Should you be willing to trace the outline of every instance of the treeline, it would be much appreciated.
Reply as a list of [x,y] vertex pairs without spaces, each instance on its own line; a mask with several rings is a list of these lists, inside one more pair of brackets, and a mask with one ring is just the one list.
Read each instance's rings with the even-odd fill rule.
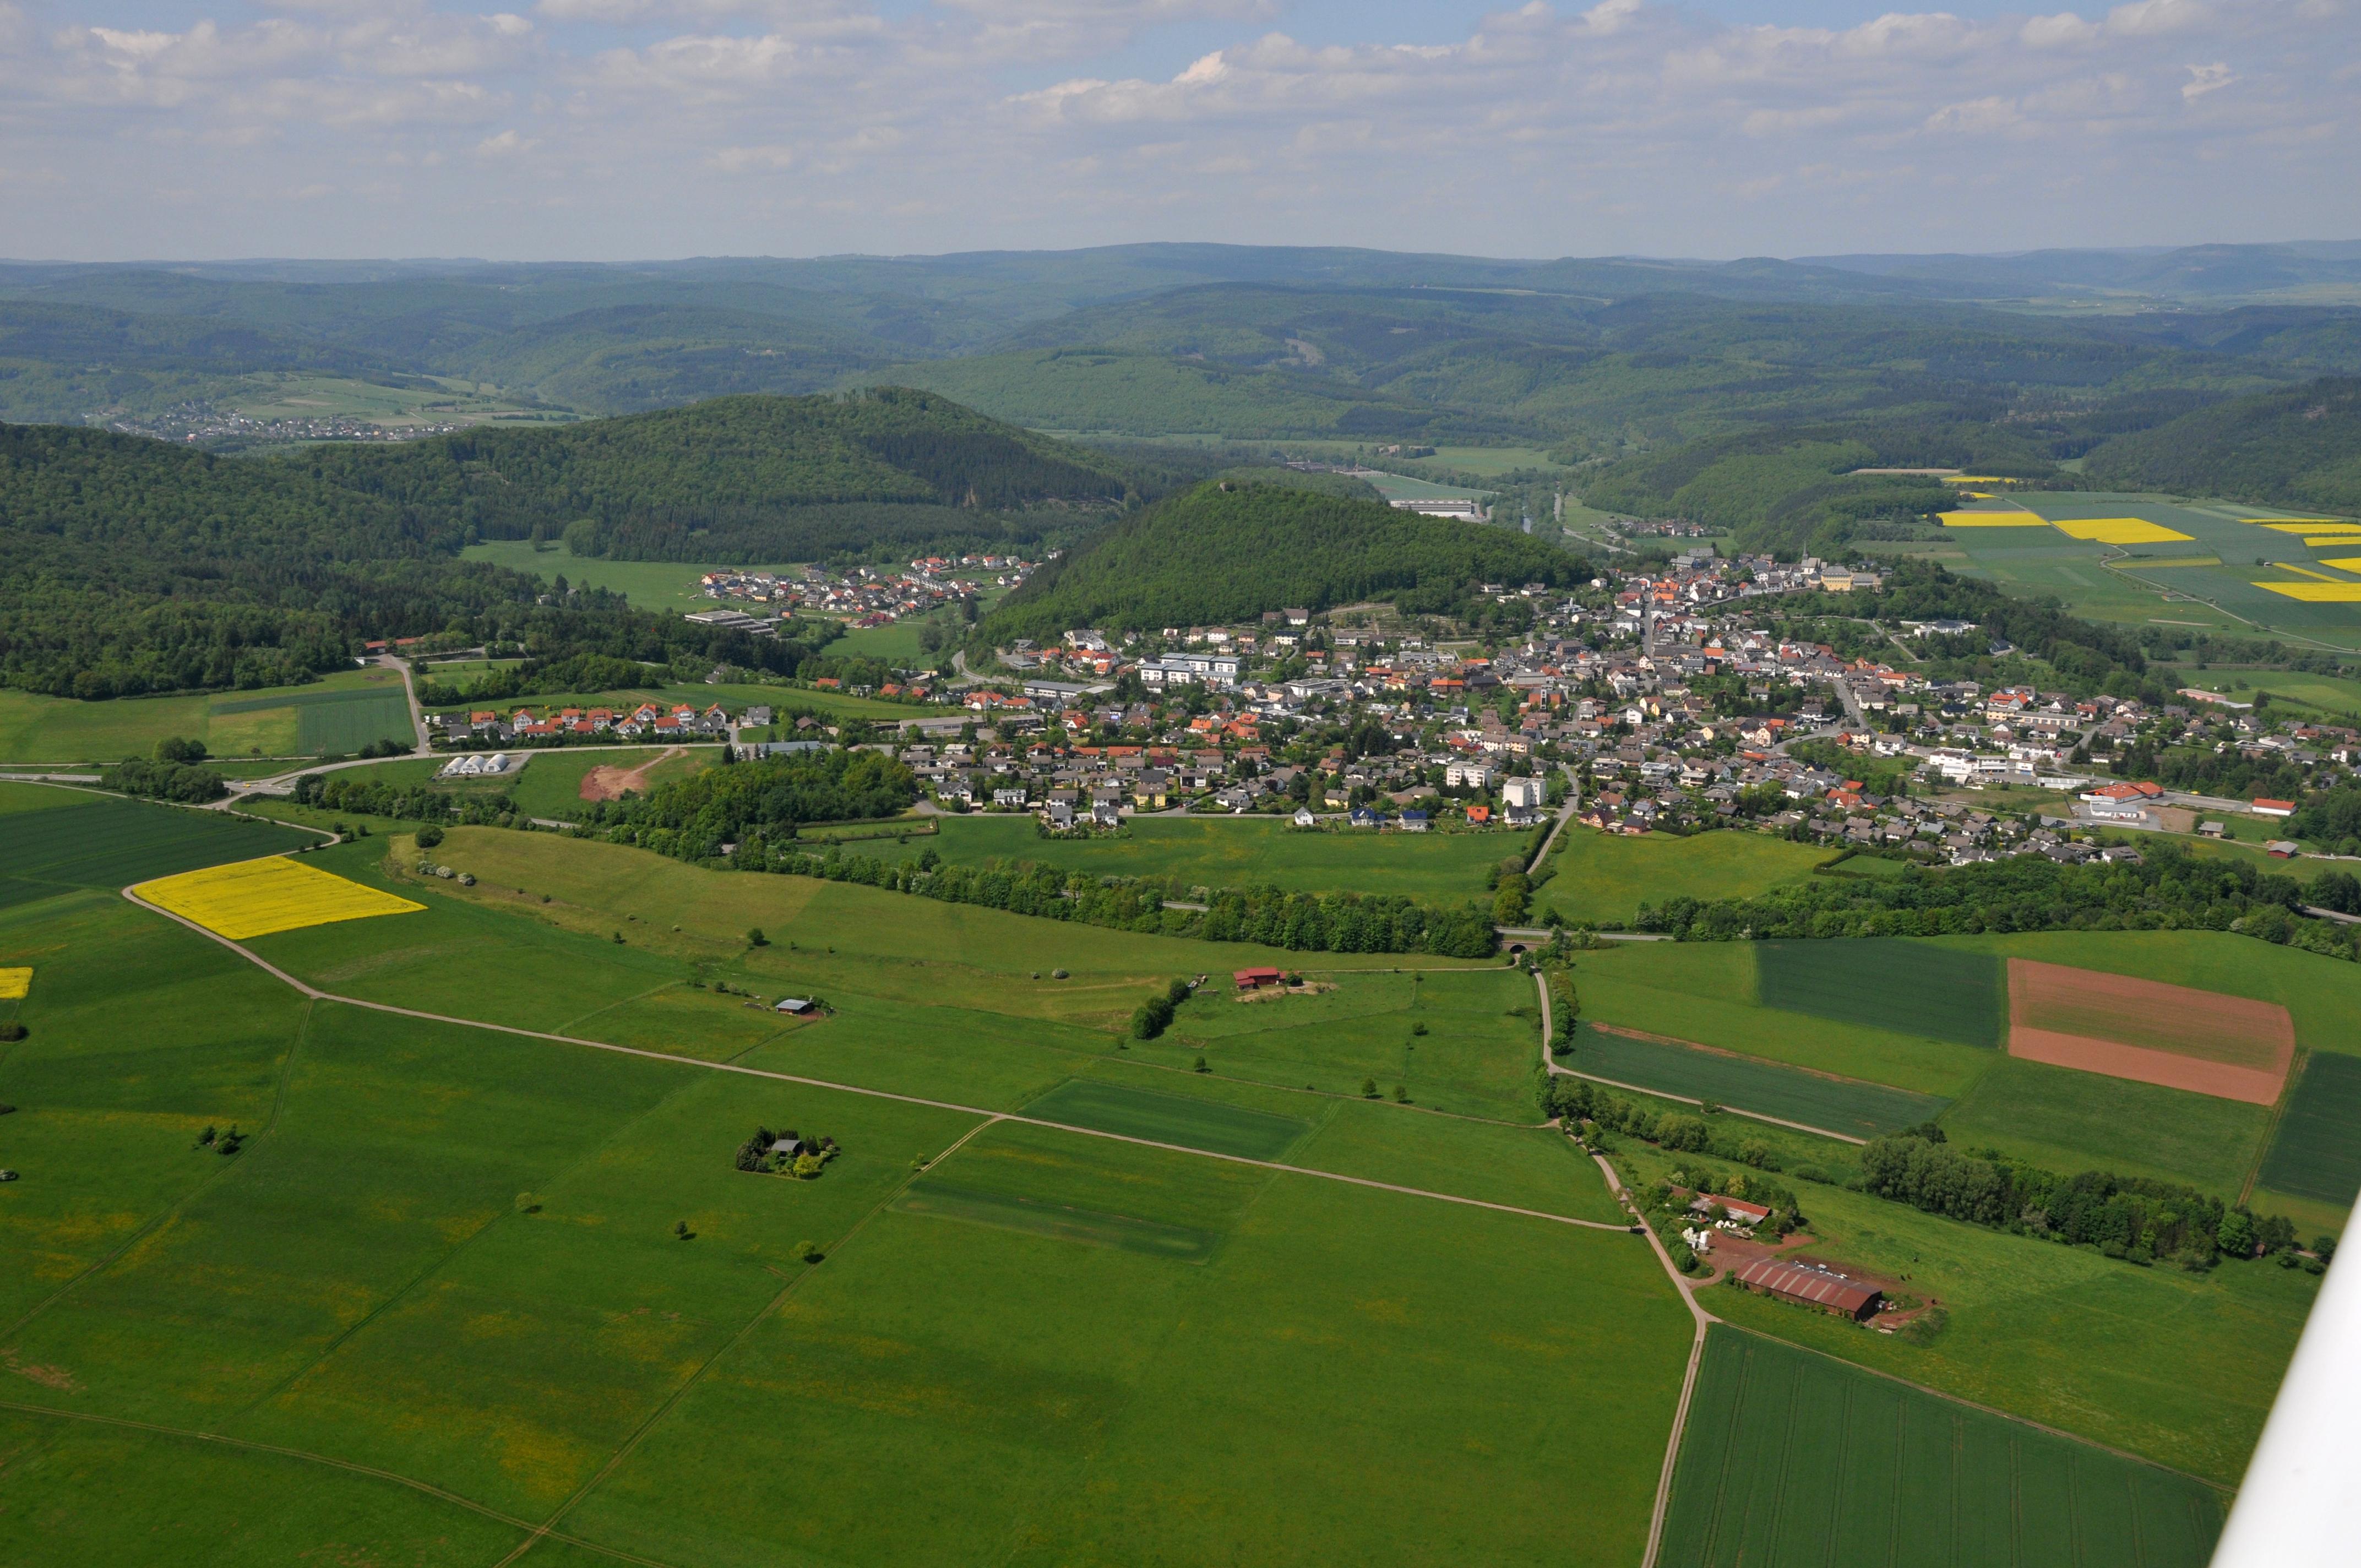
[[[631,418],[540,430],[483,430],[412,444],[320,446],[268,460],[225,459],[171,444],[77,427],[0,425],[0,684],[76,698],[293,684],[346,663],[367,641],[451,632],[467,640],[523,643],[536,659],[555,661],[587,653],[663,662],[686,656],[785,673],[801,654],[631,607],[599,589],[553,593],[534,576],[456,557],[478,539],[558,534],[587,519],[589,553],[695,554],[775,560],[872,551],[896,538],[873,512],[819,513],[811,532],[798,521],[813,509],[851,503],[920,508],[910,537],[941,539],[940,519],[1053,503],[1063,527],[1122,503],[1127,486],[1105,458],[996,423],[926,393],[882,392],[857,398],[738,399]],[[1015,525],[1005,521],[958,535],[997,545]]]
[[982,634],[997,642],[1017,636],[1053,637],[1077,625],[1145,629],[1238,620],[1292,605],[1318,610],[1359,600],[1389,600],[1412,612],[1448,612],[1469,607],[1485,582],[1565,586],[1590,576],[1588,563],[1521,532],[1420,516],[1377,503],[1268,484],[1228,481],[1202,484],[1114,525],[1036,575],[983,622]]
[[2243,797],[2300,798],[2308,787],[2305,770],[2279,757],[2250,758],[2237,751],[2215,752],[2209,750],[2168,749],[2160,751],[2148,740],[2125,750],[2114,762],[2114,771],[2121,776],[2155,780],[2175,789],[2202,794]]
[[2213,403],[2143,433],[2125,435],[2094,449],[2085,466],[2091,480],[2115,488],[2231,497],[2274,505],[2345,513],[2361,512],[2361,378],[2334,378]]
[[1217,890],[1203,895],[1204,909],[1173,907],[1168,901],[1183,891],[1152,879],[1093,876],[1022,861],[994,861],[975,866],[944,864],[930,848],[916,860],[895,862],[830,849],[822,853],[760,841],[742,845],[729,862],[741,868],[851,883],[936,900],[1139,933],[1220,942],[1242,942],[1301,951],[1417,952],[1475,959],[1493,957],[1499,942],[1487,911],[1475,905],[1431,909],[1398,896],[1339,894],[1317,896],[1267,887]]
[[340,773],[313,773],[302,774],[296,781],[291,796],[296,803],[326,810],[430,823],[508,826],[515,820],[515,804],[507,795],[434,788],[423,781],[410,786]]
[[2290,832],[2299,839],[2327,844],[2338,854],[2361,854],[2361,785],[2348,783],[2317,793],[2303,800],[2289,822]]
[[644,795],[588,805],[579,815],[584,825],[613,841],[634,844],[681,859],[700,861],[719,859],[726,844],[739,846],[741,863],[760,863],[769,840],[791,840],[798,825],[895,817],[912,804],[919,792],[908,767],[883,751],[840,748],[733,762],[725,748],[723,764],[659,784]]
[[222,774],[201,764],[162,758],[152,760],[133,757],[101,771],[100,788],[123,794],[185,804],[200,804],[220,799],[227,791]]
[[1874,1195],[1965,1223],[2070,1245],[2093,1245],[2107,1255],[2144,1265],[2165,1260],[2196,1271],[2211,1267],[2223,1254],[2242,1257],[2286,1249],[2296,1243],[2293,1225],[2282,1217],[2258,1217],[2186,1186],[2094,1170],[2062,1176],[1987,1148],[1963,1152],[1948,1145],[1938,1128],[1871,1140],[1861,1151],[1863,1189]]
[[1120,501],[1127,487],[1115,466],[1093,455],[992,420],[934,394],[900,388],[845,396],[722,398],[686,407],[540,431],[482,428],[413,444],[318,450],[309,457],[322,476],[346,491],[449,520],[474,538],[525,538],[538,526],[553,537],[585,519],[591,525],[577,536],[596,554],[623,554],[623,545],[655,550],[659,559],[698,530],[716,530],[773,560],[810,558],[817,553],[800,529],[804,509],[856,503],[924,505],[980,510],[1006,510],[1049,499]]
[[1636,928],[1693,940],[1942,936],[2052,930],[2202,929],[2237,932],[2349,960],[2356,955],[2347,928],[2295,914],[2306,901],[2303,885],[2291,877],[2261,872],[2246,861],[2199,859],[2167,840],[2141,843],[2143,862],[2065,864],[2034,854],[1942,869],[1911,866],[1891,879],[1815,878],[1748,898],[1708,900],[1683,897],[1639,909]]
[[[1757,1171],[1779,1171],[1783,1165],[1776,1148],[1724,1117],[1659,1109],[1613,1093],[1586,1079],[1552,1074],[1542,1086],[1540,1098],[1545,1113],[1575,1129],[1584,1124],[1631,1136],[1675,1152],[1701,1152],[1738,1163]],[[1745,1190],[1731,1195],[1749,1197],[1785,1214],[1787,1229],[1801,1222],[1800,1207],[1793,1192],[1758,1177],[1748,1177]]]

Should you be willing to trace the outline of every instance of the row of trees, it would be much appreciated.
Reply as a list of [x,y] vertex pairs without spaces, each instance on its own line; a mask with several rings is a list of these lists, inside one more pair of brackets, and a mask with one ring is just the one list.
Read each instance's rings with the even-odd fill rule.
[[118,793],[186,804],[201,804],[221,798],[227,791],[223,776],[212,769],[198,764],[171,760],[152,760],[132,757],[102,771],[99,787]]
[[2297,913],[2308,900],[2303,885],[2291,877],[2261,872],[2246,861],[2200,860],[2171,842],[2143,844],[2144,861],[2071,865],[2032,854],[1939,870],[1914,866],[1889,879],[1816,878],[1746,898],[1707,900],[1681,897],[1639,910],[1636,927],[1688,940],[1955,935],[2069,929],[2203,929],[2235,931],[2350,960],[2356,953],[2345,929]]
[[302,774],[295,782],[291,797],[296,803],[329,811],[398,818],[427,824],[419,836],[420,848],[429,848],[442,840],[438,824],[505,825],[514,820],[514,802],[506,795],[433,789],[424,780],[410,786],[344,773],[313,773]]
[[791,840],[801,824],[890,817],[909,806],[919,794],[916,778],[906,766],[883,751],[839,748],[730,762],[731,751],[723,751],[725,764],[660,784],[645,795],[586,806],[581,814],[584,826],[609,839],[697,861],[719,860],[726,846],[739,846],[739,863],[762,865],[773,841]]
[[1871,1141],[1861,1151],[1862,1186],[1872,1194],[1962,1222],[2070,1245],[2092,1245],[2111,1255],[2144,1265],[2165,1260],[2196,1271],[2212,1266],[2222,1255],[2244,1257],[2294,1246],[2294,1226],[2281,1216],[2258,1216],[2186,1186],[2094,1170],[2062,1176],[1987,1148],[1963,1152],[1948,1145],[1940,1129],[1929,1126]]
[[[895,862],[831,848],[823,852],[750,839],[726,862],[743,869],[849,882],[917,896],[1123,930],[1213,941],[1250,943],[1305,951],[1422,952],[1466,958],[1490,958],[1499,944],[1487,910],[1477,905],[1431,908],[1397,896],[1344,894],[1315,895],[1265,887],[1204,892],[1202,909],[1176,907],[1169,901],[1183,891],[1151,879],[1093,876],[1027,861],[994,860],[974,866],[944,864],[930,848],[917,859]],[[636,841],[660,848],[685,840],[642,830]]]

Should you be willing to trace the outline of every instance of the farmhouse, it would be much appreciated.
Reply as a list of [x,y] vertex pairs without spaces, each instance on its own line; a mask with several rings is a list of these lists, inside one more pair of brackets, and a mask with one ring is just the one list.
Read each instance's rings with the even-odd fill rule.
[[1282,971],[1276,968],[1248,968],[1234,971],[1234,981],[1239,991],[1250,991],[1279,984],[1282,977]]
[[1819,1265],[1765,1256],[1742,1265],[1731,1276],[1741,1285],[1784,1299],[1817,1308],[1858,1321],[1865,1321],[1875,1313],[1883,1299],[1883,1292]]

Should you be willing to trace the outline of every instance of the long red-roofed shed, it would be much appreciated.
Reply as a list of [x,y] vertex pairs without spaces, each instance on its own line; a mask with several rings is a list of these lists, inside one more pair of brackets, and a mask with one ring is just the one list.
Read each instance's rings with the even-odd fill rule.
[[1862,1284],[1831,1269],[1767,1256],[1748,1262],[1733,1271],[1738,1283],[1785,1299],[1861,1321],[1873,1315],[1883,1299],[1883,1290]]

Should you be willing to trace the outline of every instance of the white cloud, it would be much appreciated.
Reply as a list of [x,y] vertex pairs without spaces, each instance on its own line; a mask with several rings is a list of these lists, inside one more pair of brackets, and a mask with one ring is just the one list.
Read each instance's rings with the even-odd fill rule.
[[2237,79],[2224,61],[2207,65],[2191,65],[2186,67],[2191,79],[2181,86],[2180,92],[2184,101],[2192,101],[2205,94],[2229,85]]
[[[516,248],[642,254],[1089,243],[1142,236],[1291,239],[1554,253],[1632,249],[1697,254],[2170,238],[2166,225],[2238,234],[2361,232],[2361,194],[2344,172],[2361,151],[2352,86],[2361,74],[2361,13],[2341,0],[2136,0],[2111,9],[1968,18],[1936,9],[1894,12],[1847,28],[1722,24],[1668,0],[1523,0],[1446,42],[1314,41],[1267,29],[1279,0],[561,0],[485,13],[438,8],[448,0],[257,0],[253,21],[158,29],[121,0],[50,0],[39,32],[13,0],[0,0],[0,165],[63,171],[28,218],[102,251],[253,250],[273,192],[333,187],[273,247],[302,252],[335,213],[360,251]],[[578,229],[555,228],[480,181],[527,152]],[[1951,195],[1988,186],[2014,192],[2005,215],[1962,213]],[[187,192],[215,193],[221,228],[194,227]],[[363,201],[347,170],[362,164],[400,172]],[[2183,111],[2235,82],[2237,113]],[[167,189],[174,226],[145,227]],[[141,148],[176,148],[169,170]],[[1723,207],[1751,201],[1741,229]]]

